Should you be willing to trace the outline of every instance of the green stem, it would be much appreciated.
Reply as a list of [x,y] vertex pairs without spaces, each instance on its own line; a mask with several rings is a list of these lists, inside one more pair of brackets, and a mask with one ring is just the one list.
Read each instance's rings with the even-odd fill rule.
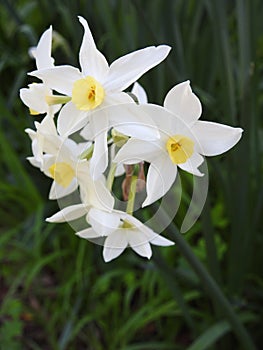
[[127,213],[131,215],[133,214],[134,205],[136,193],[136,188],[137,180],[138,176],[136,175],[132,175],[130,188],[129,193],[127,205],[126,210]]
[[213,278],[210,275],[203,265],[199,260],[193,253],[190,247],[183,237],[178,231],[175,225],[173,223],[168,227],[167,231],[172,238],[173,238],[179,249],[200,279],[210,296],[218,305],[222,310],[222,314],[224,314],[232,326],[234,332],[245,350],[256,350],[255,346],[249,334],[246,329],[240,321],[229,302],[220,289],[220,288]]
[[115,175],[115,174],[117,167],[117,163],[112,162],[111,165],[109,172],[107,177],[106,184],[107,189],[111,191]]

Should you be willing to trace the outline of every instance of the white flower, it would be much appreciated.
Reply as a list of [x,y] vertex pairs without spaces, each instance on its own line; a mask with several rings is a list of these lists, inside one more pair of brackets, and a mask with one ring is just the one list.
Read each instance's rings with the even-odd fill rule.
[[[50,153],[49,150],[49,144],[50,146],[52,136],[54,136],[54,140],[56,140],[58,135],[52,114],[47,114],[41,122],[35,122],[36,131],[28,128],[24,131],[27,132],[32,141],[31,148],[32,146],[33,157],[28,158],[34,166],[38,167],[42,170],[43,162],[43,156],[44,152]],[[47,137],[49,139],[47,142]],[[62,143],[60,141],[59,145]]]
[[[44,83],[37,83],[29,84],[28,88],[24,88],[20,89],[20,97],[23,102],[29,109],[32,115],[36,115],[44,113],[56,113],[60,109],[61,105],[52,106],[48,103],[49,99],[52,94],[52,90]],[[30,51],[32,55],[35,59],[37,69],[44,69],[54,67],[54,60],[51,56],[52,36],[52,27],[50,26],[42,35],[38,43],[37,47]]]
[[154,123],[133,101],[124,90],[146,72],[165,59],[171,48],[163,44],[157,47],[150,47],[133,52],[118,59],[109,66],[103,54],[97,49],[88,25],[84,18],[78,17],[85,30],[79,54],[79,58],[81,70],[68,65],[58,66],[48,69],[38,70],[30,74],[44,80],[50,88],[72,99],[62,108],[58,118],[58,131],[60,135],[67,136],[80,129],[89,122],[88,126],[91,130],[95,143],[93,156],[91,162],[92,173],[95,178],[107,168],[107,132],[111,126],[119,129],[117,130],[129,136],[146,139],[155,139],[158,135],[154,127],[148,127]]
[[242,134],[242,129],[230,127],[226,125],[210,122],[198,120],[202,112],[201,104],[196,95],[192,92],[189,81],[177,85],[168,92],[164,102],[164,108],[156,105],[142,105],[145,111],[150,114],[159,129],[161,139],[149,142],[132,138],[123,146],[113,161],[123,163],[132,164],[144,160],[150,163],[148,172],[146,185],[147,197],[142,206],[149,205],[163,196],[170,188],[174,182],[177,174],[177,167],[182,169],[195,175],[202,176],[198,168],[204,160],[202,156],[211,156],[218,155],[232,148],[239,140]]
[[83,150],[86,149],[86,144],[76,144],[73,140],[69,139],[64,140],[58,136],[56,137],[47,137],[46,141],[45,143],[49,145],[49,152],[44,155],[43,160],[43,165],[42,170],[46,175],[54,180],[50,188],[49,199],[59,199],[75,191],[80,185],[80,190],[82,191],[80,180],[85,177],[89,177],[89,166],[87,160],[81,160],[80,156]]
[[46,175],[54,180],[51,187],[49,195],[49,199],[56,199],[61,198],[73,192],[79,187],[81,196],[89,198],[91,192],[100,191],[100,189],[97,190],[96,187],[105,187],[103,175],[94,183],[90,175],[89,162],[85,159],[81,159],[81,154],[88,149],[92,145],[88,142],[78,144],[70,139],[65,139],[58,135],[57,135],[53,119],[47,115],[41,123],[36,123],[37,132],[27,128],[27,131],[32,140],[33,157],[28,157],[28,159],[32,165],[40,168]]
[[132,216],[124,212],[115,210],[109,213],[95,208],[91,208],[87,216],[87,220],[91,225],[92,227],[76,233],[79,236],[86,239],[107,236],[104,243],[103,256],[106,263],[117,257],[129,246],[138,254],[149,259],[151,258],[152,252],[150,244],[162,246],[169,246],[175,243],[159,235]]

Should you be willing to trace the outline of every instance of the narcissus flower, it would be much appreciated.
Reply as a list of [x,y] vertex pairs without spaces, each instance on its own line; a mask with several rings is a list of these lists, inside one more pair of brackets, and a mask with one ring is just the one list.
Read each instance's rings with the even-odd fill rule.
[[93,197],[87,202],[95,201],[96,195],[94,194],[102,194],[106,191],[108,196],[112,197],[106,188],[105,183],[104,176],[102,175],[95,181],[92,180],[90,175],[89,162],[85,159],[81,159],[82,152],[90,147],[90,143],[86,142],[77,144],[72,139],[65,139],[58,135],[57,135],[53,119],[48,114],[41,123],[36,123],[37,131],[26,129],[32,140],[33,157],[28,157],[28,159],[32,165],[36,166],[48,176],[54,180],[51,187],[49,195],[49,199],[59,199],[73,192],[79,187],[81,196],[86,198]]
[[[46,113],[55,113],[59,110],[61,106],[59,102],[55,105],[51,105],[49,102],[52,95],[52,91],[45,83],[44,78],[42,83],[35,83],[29,84],[28,88],[22,88],[20,91],[20,97],[23,102],[30,110],[30,114],[35,115]],[[35,58],[37,69],[44,69],[54,67],[54,60],[51,55],[52,39],[52,27],[50,26],[42,35],[35,49],[31,49],[32,56]]]
[[106,236],[104,243],[103,254],[104,260],[108,262],[117,257],[128,247],[130,247],[139,255],[150,259],[152,252],[150,244],[162,246],[170,246],[175,243],[161,236],[132,216],[124,212],[115,210],[109,213],[92,207],[88,214],[87,221],[91,224],[91,228],[85,229],[75,234],[85,239],[98,238]]
[[144,105],[144,110],[150,114],[155,123],[158,127],[160,135],[160,139],[149,142],[132,138],[124,145],[116,156],[114,161],[118,163],[134,164],[144,160],[150,163],[148,172],[146,185],[147,197],[142,206],[149,205],[163,196],[170,188],[174,182],[177,174],[178,167],[188,172],[198,176],[202,176],[198,168],[204,160],[203,156],[212,156],[221,154],[234,146],[240,140],[242,133],[242,129],[212,122],[202,121],[198,120],[201,115],[202,108],[199,100],[196,95],[192,92],[189,80],[177,85],[168,92],[164,102],[164,108],[156,105]]
[[[67,136],[79,130],[89,122],[95,143],[94,148],[94,157],[91,162],[94,178],[104,171],[107,165],[106,139],[109,128],[114,127],[126,135],[146,139],[154,139],[158,136],[152,127],[149,132],[148,123],[153,124],[152,120],[139,109],[130,96],[123,91],[146,72],[164,60],[170,51],[170,46],[162,45],[155,47],[148,47],[128,54],[116,60],[109,66],[106,59],[96,46],[89,28],[88,24],[84,18],[78,17],[84,28],[84,34],[79,54],[79,58],[81,70],[67,65],[34,71],[30,74],[43,80],[52,89],[70,99],[62,108],[58,117],[58,131],[60,135]],[[56,97],[54,95],[52,103],[55,103]],[[61,95],[57,96],[60,104]],[[100,159],[98,164],[97,153]]]

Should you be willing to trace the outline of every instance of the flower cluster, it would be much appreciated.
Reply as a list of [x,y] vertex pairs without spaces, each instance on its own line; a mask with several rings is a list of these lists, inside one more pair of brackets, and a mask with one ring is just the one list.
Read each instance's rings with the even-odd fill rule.
[[[144,164],[149,163],[146,179],[146,197],[141,207],[150,205],[165,195],[175,181],[179,168],[196,176],[203,176],[198,167],[204,162],[204,156],[218,155],[228,150],[238,142],[242,133],[242,129],[199,120],[202,109],[200,101],[191,89],[189,80],[175,86],[166,95],[163,106],[148,103],[145,91],[136,81],[146,72],[164,60],[169,53],[170,47],[166,45],[152,46],[130,53],[119,58],[109,65],[105,57],[97,48],[87,22],[82,16],[78,18],[85,31],[79,53],[80,69],[67,65],[56,66],[51,55],[52,37],[52,26],[43,33],[36,48],[32,51],[36,64],[36,70],[28,74],[41,80],[20,90],[20,96],[32,115],[45,114],[41,122],[35,122],[35,130],[25,129],[32,141],[32,157],[28,158],[32,165],[39,168],[45,175],[53,179],[49,195],[50,199],[59,199],[69,195],[77,190],[79,194],[79,203],[66,206],[46,220],[50,222],[65,222],[84,217],[86,227],[75,234],[85,239],[98,239],[103,242],[103,257],[106,262],[116,258],[129,246],[139,255],[150,258],[152,253],[150,244],[168,246],[174,243],[159,235],[133,216],[135,192],[140,190],[138,179],[145,179]],[[125,174],[122,188],[124,198],[127,202],[127,212],[117,210],[112,192],[112,186],[115,176]],[[123,92],[133,84],[131,92]]]

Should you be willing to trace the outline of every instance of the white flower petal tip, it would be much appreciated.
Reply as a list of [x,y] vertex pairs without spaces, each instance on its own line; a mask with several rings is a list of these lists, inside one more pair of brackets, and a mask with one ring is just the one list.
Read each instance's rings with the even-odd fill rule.
[[131,91],[131,93],[135,95],[137,97],[139,104],[146,104],[148,101],[147,95],[145,89],[137,82],[135,82]]
[[46,218],[46,221],[52,223],[60,223],[77,219],[87,214],[88,210],[85,205],[81,204],[78,204],[67,207],[66,207],[60,211],[54,214],[53,216]]
[[243,129],[230,126],[213,122],[201,121],[197,121],[192,128],[192,131],[195,137],[198,141],[198,152],[205,156],[214,156],[219,155],[229,150],[237,144],[242,137]]
[[150,241],[150,243],[154,245],[166,247],[167,246],[171,246],[175,245],[175,242],[172,241],[160,235],[158,235],[156,234]]
[[75,235],[81,238],[88,239],[97,238],[101,237],[91,228],[87,228],[89,229],[85,229],[81,231],[76,232]]
[[164,102],[164,107],[166,108],[182,119],[185,123],[190,124],[198,120],[201,115],[202,111],[202,107],[201,103],[199,99],[192,91],[189,80],[178,84],[171,89],[166,96]]

